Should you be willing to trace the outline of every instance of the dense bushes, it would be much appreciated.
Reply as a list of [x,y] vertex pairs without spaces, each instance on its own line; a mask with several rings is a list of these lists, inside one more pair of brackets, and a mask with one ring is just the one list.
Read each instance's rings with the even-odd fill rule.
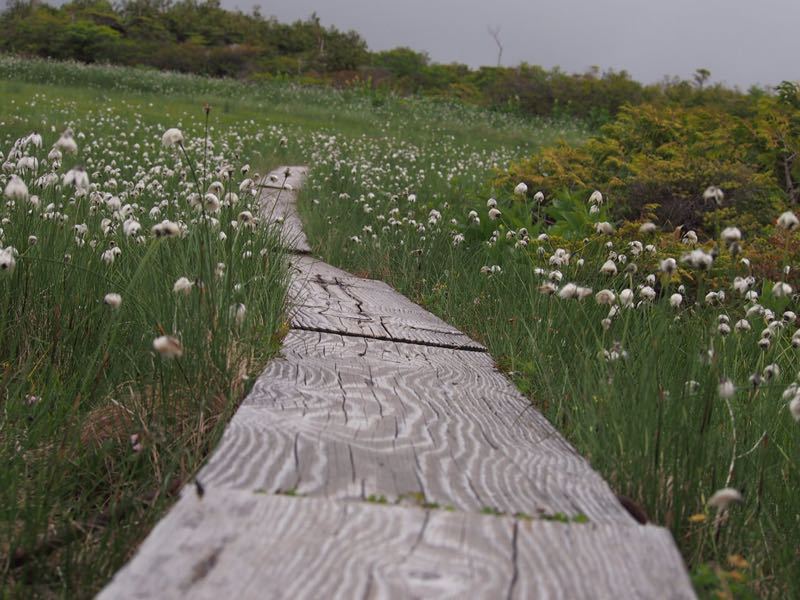
[[746,94],[706,82],[711,74],[701,68],[694,81],[672,80],[646,86],[634,81],[626,71],[592,69],[576,75],[524,63],[516,67],[484,67],[474,70],[462,64],[436,64],[424,53],[403,47],[371,54],[360,34],[323,26],[314,14],[304,21],[285,24],[263,16],[256,10],[250,14],[222,9],[218,0],[129,0],[115,5],[106,0],[74,0],[57,8],[31,0],[12,0],[0,17],[0,51],[62,59],[144,66],[205,75],[250,78],[301,76],[306,81],[339,85],[365,85],[399,92],[458,99],[505,112],[545,116],[579,116],[591,124],[607,123],[625,104],[651,103],[692,107],[712,106],[738,116],[751,116],[757,99],[766,92],[755,88]]
[[322,72],[350,69],[366,62],[366,44],[357,33],[323,27],[315,15],[304,21],[286,24],[262,17],[257,11],[250,15],[221,8],[217,0],[165,2],[157,0],[132,0],[117,6],[105,0],[76,0],[57,8],[35,2],[21,1],[11,3],[0,19],[4,35],[0,43],[0,49],[31,55],[95,62],[110,62],[128,65],[143,64],[176,71],[243,77],[265,69],[278,73],[287,71],[276,59],[290,57],[291,72],[312,70]]
[[[612,200],[616,218],[637,219],[652,211],[662,224],[708,231],[714,226],[709,218],[734,217],[744,231],[758,231],[771,222],[785,204],[797,204],[800,167],[795,158],[800,150],[800,116],[797,87],[783,87],[780,97],[763,97],[756,103],[752,117],[739,116],[713,108],[661,107],[649,104],[623,108],[616,120],[603,127],[600,134],[580,146],[564,144],[546,149],[513,165],[499,180],[499,184],[509,186],[523,180],[534,189],[543,190],[548,197],[565,193],[587,194],[598,188]],[[703,192],[710,185],[720,186],[726,192],[722,210],[703,199]]]

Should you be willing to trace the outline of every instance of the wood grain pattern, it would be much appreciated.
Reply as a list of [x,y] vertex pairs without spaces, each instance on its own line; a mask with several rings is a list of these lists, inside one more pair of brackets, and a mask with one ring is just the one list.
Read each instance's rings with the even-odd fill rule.
[[299,217],[294,206],[293,192],[277,189],[265,189],[261,190],[260,197],[262,218],[267,222],[279,225],[281,229],[281,239],[284,246],[289,249],[297,252],[308,253],[311,249],[302,227]]
[[483,353],[294,330],[284,339],[283,358],[271,361],[227,429],[219,447],[198,477],[208,486],[272,491],[291,491],[334,498],[415,497],[461,510],[496,509],[506,513],[587,515],[594,522],[634,523],[605,483],[494,366],[490,357]]
[[[302,227],[302,223],[296,209],[296,193],[305,177],[305,169],[297,167],[282,167],[265,176],[265,181],[269,182],[271,177],[275,177],[278,181],[274,184],[266,183],[262,184],[259,198],[261,207],[261,215],[265,222],[276,224],[280,224],[282,242],[288,248],[296,252],[309,253],[311,249]],[[287,169],[289,174],[286,178]]]
[[304,278],[296,276],[292,289],[294,304],[291,315],[291,327],[298,329],[337,333],[347,335],[408,342],[445,347],[484,351],[484,347],[461,332],[398,293],[384,282],[347,276],[329,276],[318,272]]
[[[296,292],[301,291],[304,287],[306,281],[319,276],[328,279],[334,279],[338,277],[353,277],[350,273],[336,267],[334,267],[313,256],[302,254],[299,254],[290,256],[290,263],[292,280],[292,284]],[[296,300],[298,303],[302,299],[298,297]]]
[[247,599],[286,598],[690,598],[694,595],[668,533],[658,528],[531,522],[476,514],[237,492],[210,490],[201,500],[189,489],[172,512],[159,523],[135,560],[122,570],[99,596],[101,600],[145,598]]

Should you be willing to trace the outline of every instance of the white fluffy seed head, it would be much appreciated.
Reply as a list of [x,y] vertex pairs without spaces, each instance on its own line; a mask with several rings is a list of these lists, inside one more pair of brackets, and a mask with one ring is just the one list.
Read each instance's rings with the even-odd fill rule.
[[162,136],[162,144],[166,147],[170,147],[174,146],[183,142],[184,138],[182,133],[180,129],[175,128],[171,128],[166,130]]
[[798,394],[790,401],[789,406],[790,413],[796,422],[800,422],[800,394]]
[[122,298],[120,294],[116,293],[109,293],[104,296],[103,302],[108,306],[113,309],[118,309],[122,302]]
[[179,294],[188,295],[191,291],[194,285],[192,281],[185,277],[181,277],[173,284],[173,293]]
[[159,354],[163,358],[169,359],[180,358],[183,354],[183,348],[180,340],[172,336],[161,336],[153,339],[153,347]]
[[719,510],[725,510],[733,503],[738,503],[743,501],[743,498],[741,494],[738,490],[731,488],[722,488],[714,493],[708,501],[708,505]]
[[720,383],[718,387],[718,392],[720,397],[724,399],[730,399],[735,395],[736,391],[735,385],[728,379],[723,379]]
[[790,211],[786,211],[780,215],[777,221],[778,226],[783,229],[789,231],[793,231],[800,227],[800,222],[797,217],[794,213]]
[[609,259],[602,265],[600,271],[602,274],[612,276],[617,274],[617,266],[613,261]]

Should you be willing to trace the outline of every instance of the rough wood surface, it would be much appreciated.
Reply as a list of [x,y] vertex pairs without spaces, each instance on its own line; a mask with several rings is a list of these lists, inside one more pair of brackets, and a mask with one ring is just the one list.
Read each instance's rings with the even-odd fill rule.
[[652,527],[535,522],[469,513],[268,495],[212,489],[201,499],[189,488],[174,510],[162,520],[142,547],[140,558],[123,569],[100,596],[102,600],[142,598],[250,599],[281,598],[692,598],[692,591],[681,560],[667,531]]
[[285,189],[291,192],[296,192],[303,184],[308,173],[308,168],[304,166],[281,166],[270,172],[261,179],[260,186],[266,188]]
[[[692,598],[693,590],[669,531],[636,524],[615,498],[609,487],[495,367],[480,345],[380,282],[358,278],[309,256],[292,257],[292,330],[284,341],[282,356],[270,362],[229,424],[219,446],[197,477],[207,491],[201,499],[189,485],[174,508],[161,520],[134,557],[101,593],[100,598],[444,598]],[[281,217],[286,244],[298,253],[308,248],[293,202],[306,170],[294,167],[277,169],[262,187],[266,219]],[[589,523],[556,523],[547,518],[587,516]],[[485,508],[517,517],[481,515]],[[403,504],[399,507],[374,503],[376,499]]]
[[338,333],[346,335],[408,342],[445,347],[484,351],[483,347],[461,332],[398,293],[384,282],[347,276],[328,276],[318,272],[305,278],[296,277],[292,291],[295,304],[291,316],[291,327],[305,330]]
[[284,339],[283,358],[271,361],[227,429],[219,447],[198,477],[204,484],[216,487],[286,491],[337,498],[363,498],[381,495],[392,501],[403,496],[464,510],[496,509],[509,514],[587,516],[594,522],[634,523],[607,485],[495,367],[486,353],[294,330]]
[[273,176],[277,180],[274,184],[268,183],[262,183],[260,197],[262,219],[269,223],[281,224],[281,237],[284,245],[295,252],[309,253],[311,250],[295,206],[296,196],[295,190],[299,188],[306,175],[305,167],[282,167],[265,177],[265,182],[270,182]]

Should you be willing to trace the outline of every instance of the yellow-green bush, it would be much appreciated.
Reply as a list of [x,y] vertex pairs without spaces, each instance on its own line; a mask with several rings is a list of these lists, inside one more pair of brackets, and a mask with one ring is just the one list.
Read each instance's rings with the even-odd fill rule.
[[[599,134],[578,147],[563,144],[549,148],[514,164],[498,177],[497,184],[510,188],[522,181],[550,197],[564,192],[589,194],[593,189],[600,189],[613,203],[615,218],[640,219],[651,204],[656,204],[655,216],[663,226],[692,228],[711,233],[720,216],[730,217],[751,231],[762,230],[789,204],[796,202],[800,191],[795,183],[800,177],[794,158],[800,149],[800,112],[797,108],[797,89],[793,87],[794,95],[762,98],[754,116],[743,117],[707,108],[687,108],[644,105],[624,108],[615,121],[603,127]],[[710,216],[720,208],[703,200],[703,192],[710,185],[720,186],[726,194],[722,207],[734,210]]]

